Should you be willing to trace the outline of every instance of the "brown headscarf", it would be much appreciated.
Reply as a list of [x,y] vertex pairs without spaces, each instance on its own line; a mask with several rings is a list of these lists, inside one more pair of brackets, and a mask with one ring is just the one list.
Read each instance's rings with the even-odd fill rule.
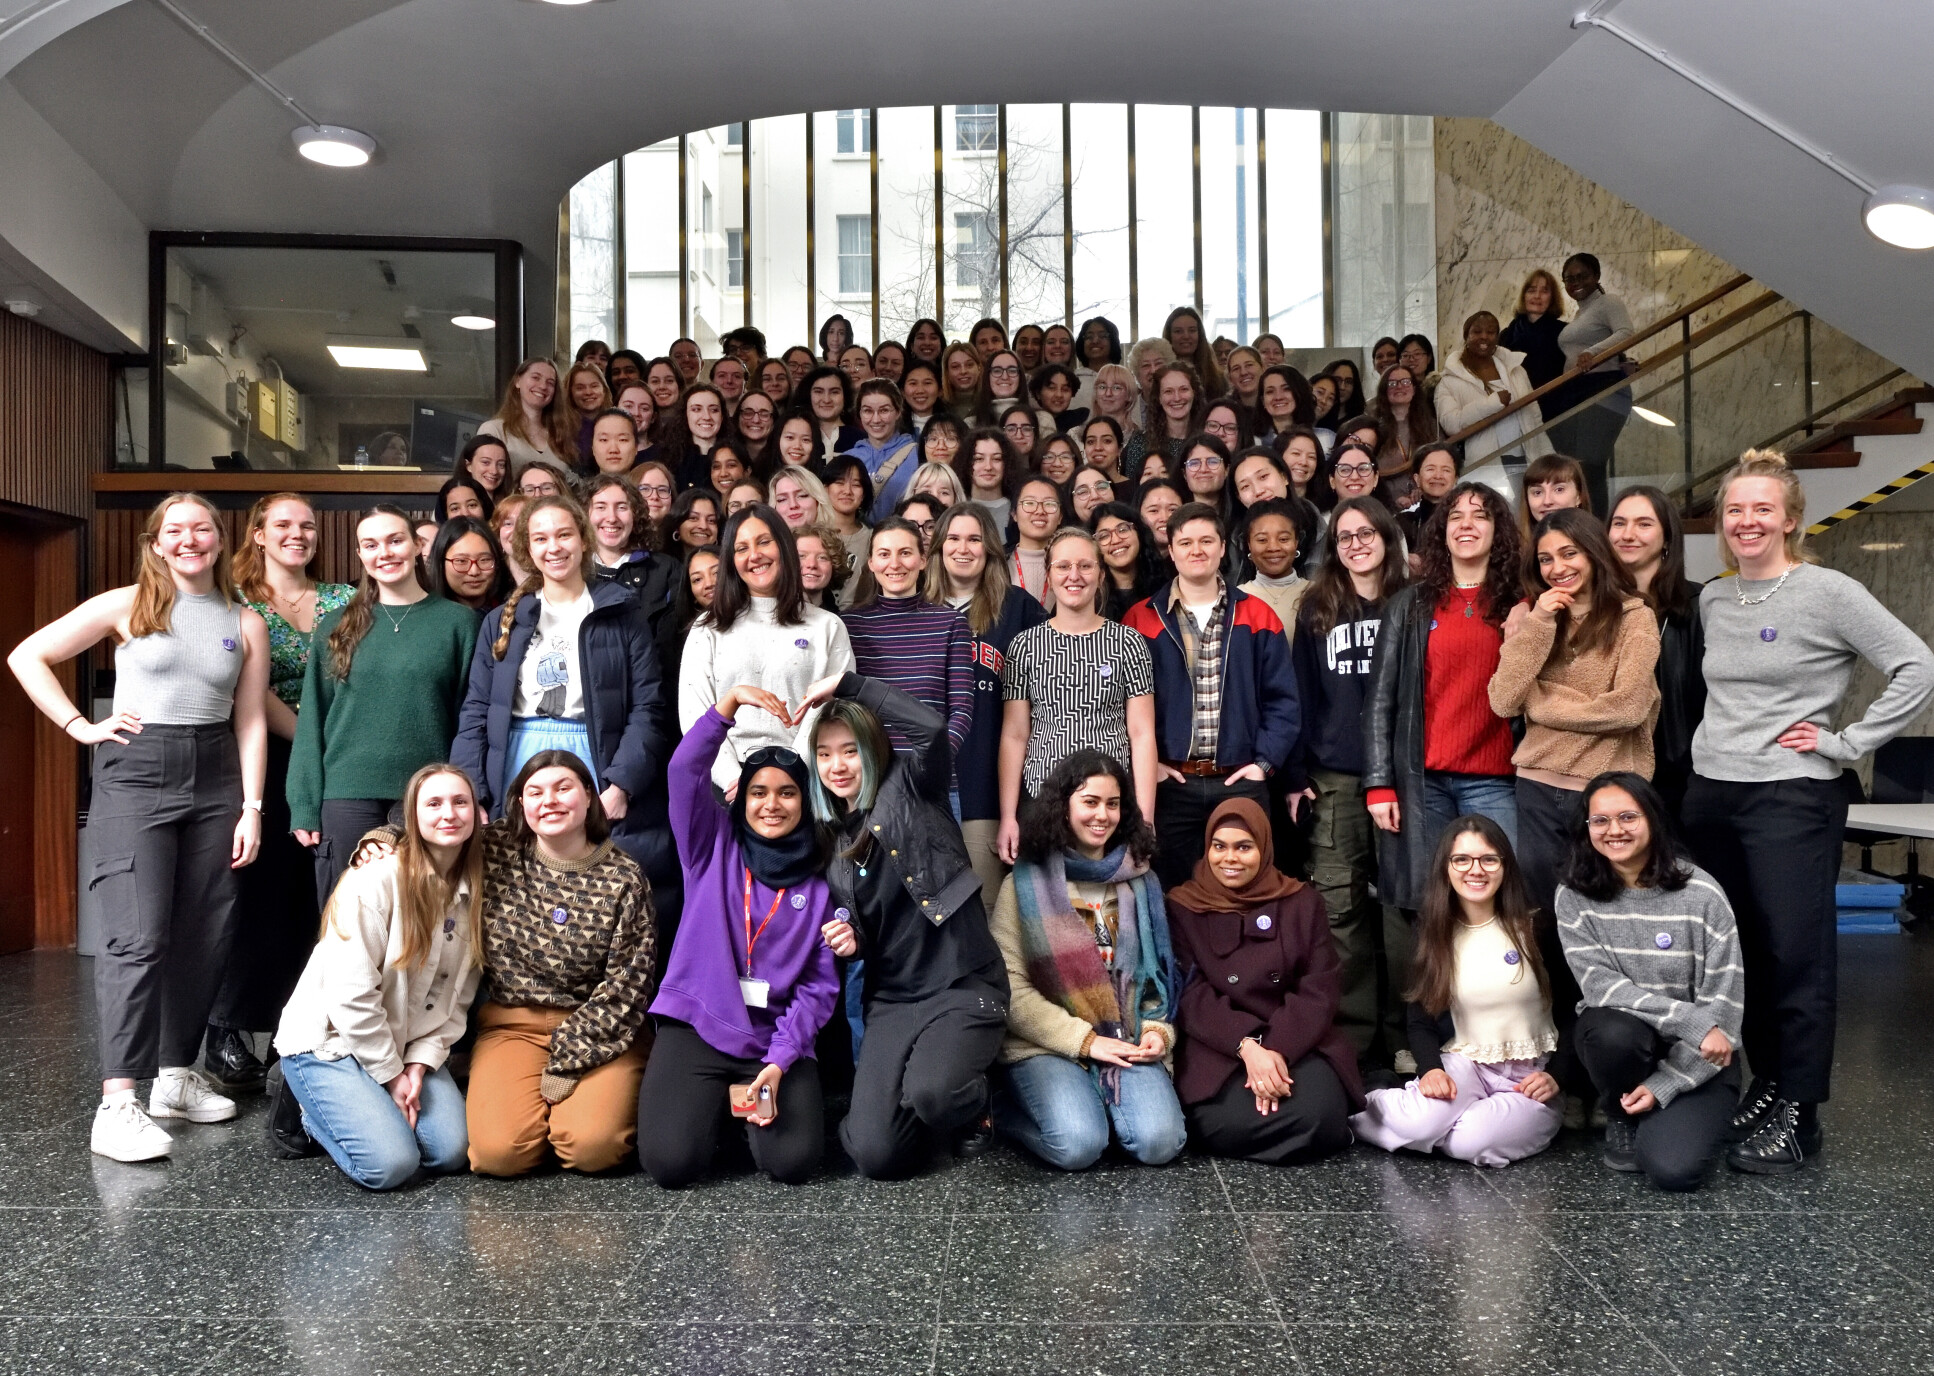
[[[1167,895],[1169,901],[1198,913],[1242,911],[1295,893],[1303,887],[1302,881],[1285,876],[1274,864],[1272,829],[1265,810],[1250,799],[1236,797],[1217,805],[1206,824],[1203,857],[1197,861],[1190,879]],[[1218,829],[1237,827],[1253,836],[1263,860],[1255,879],[1241,889],[1230,889],[1213,870],[1208,855],[1209,843]]]

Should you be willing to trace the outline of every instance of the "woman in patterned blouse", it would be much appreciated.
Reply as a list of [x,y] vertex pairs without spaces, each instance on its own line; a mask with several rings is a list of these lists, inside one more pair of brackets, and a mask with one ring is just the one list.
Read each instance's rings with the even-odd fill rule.
[[314,944],[319,922],[311,856],[291,835],[285,785],[315,619],[345,604],[355,591],[350,585],[319,583],[310,575],[319,544],[315,511],[301,495],[285,492],[267,495],[254,504],[232,562],[232,577],[249,605],[267,623],[270,648],[270,678],[267,698],[268,754],[262,851],[256,863],[239,871],[241,915],[219,993],[210,1015],[204,1062],[207,1073],[229,1091],[260,1088],[265,1070],[243,1032],[273,1030]]

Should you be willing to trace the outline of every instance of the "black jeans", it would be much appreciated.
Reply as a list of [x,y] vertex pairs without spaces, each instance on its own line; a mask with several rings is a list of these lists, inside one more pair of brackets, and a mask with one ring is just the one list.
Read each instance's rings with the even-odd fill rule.
[[1518,821],[1517,856],[1531,905],[1536,909],[1535,924],[1541,959],[1549,978],[1553,1020],[1561,1035],[1560,1047],[1545,1068],[1568,1093],[1584,1094],[1583,1076],[1569,1034],[1582,993],[1565,957],[1555,920],[1554,897],[1570,848],[1569,831],[1574,817],[1586,801],[1581,793],[1519,777],[1515,782]]
[[149,724],[123,744],[97,746],[88,830],[91,859],[88,885],[100,895],[102,946],[95,968],[103,1079],[148,1078],[164,1067],[192,1067],[199,1057],[211,1005],[228,956],[236,919],[237,872],[231,868],[233,840],[243,801],[241,771],[233,728],[223,723],[199,726]]
[[326,910],[329,899],[341,877],[352,866],[358,841],[369,830],[388,825],[395,799],[325,799],[320,806],[320,839],[313,853],[314,871],[318,911]]
[[[718,1152],[721,1131],[737,1121],[730,1117],[729,1086],[752,1081],[763,1069],[762,1061],[730,1056],[712,1047],[686,1022],[656,1019],[656,1037],[641,1085],[638,1104],[638,1154],[643,1168],[664,1188],[680,1188],[698,1179],[710,1168]],[[808,1058],[797,1061],[782,1077],[777,1096],[777,1116],[771,1126],[742,1125],[755,1165],[780,1183],[801,1184],[818,1167],[824,1151],[824,1108],[816,1061]]]
[[863,1175],[879,1178],[903,1174],[917,1166],[924,1131],[943,1135],[963,1129],[987,1112],[990,1096],[987,1074],[1005,1035],[1007,1006],[999,991],[983,983],[964,981],[925,1000],[906,1004],[875,1000],[865,1011],[865,1036],[854,1073],[850,1108],[840,1127],[840,1141]]
[[1219,1092],[1210,1099],[1183,1107],[1190,1141],[1213,1155],[1279,1165],[1310,1161],[1342,1151],[1354,1140],[1348,1121],[1350,1110],[1349,1099],[1332,1065],[1313,1052],[1289,1068],[1294,1092],[1267,1116],[1261,1114],[1240,1070],[1232,1074]]
[[272,1031],[307,962],[318,936],[319,922],[313,855],[291,835],[286,789],[291,743],[269,734],[260,854],[254,863],[238,871],[238,918],[233,942],[209,1021],[212,1027],[244,1031]]
[[[1556,452],[1576,458],[1584,471],[1593,511],[1603,519],[1609,516],[1608,478],[1614,461],[1617,441],[1629,417],[1630,391],[1609,393],[1604,399],[1553,427],[1548,433]],[[1566,393],[1568,407],[1580,399],[1594,395],[1617,379],[1610,370],[1581,377]],[[1616,400],[1617,406],[1604,404]]]
[[[1696,1189],[1725,1143],[1730,1120],[1737,1103],[1740,1078],[1736,1060],[1698,1088],[1680,1093],[1670,1104],[1637,1117],[1636,1150],[1639,1166],[1656,1185],[1675,1192]],[[1588,1008],[1578,1015],[1573,1038],[1580,1058],[1601,1093],[1608,1117],[1626,1118],[1619,1099],[1649,1077],[1671,1046],[1651,1025],[1624,1011],[1606,1008]]]
[[1784,1097],[1805,1105],[1828,1100],[1837,1014],[1837,936],[1835,888],[1840,867],[1848,802],[1838,781],[1801,778],[1762,783],[1716,781],[1695,773],[1688,787],[1683,812],[1684,833],[1698,863],[1720,883],[1735,908],[1746,978],[1743,1038],[1754,1077],[1777,1081]]
[[1223,778],[1185,777],[1179,781],[1165,781],[1158,784],[1154,822],[1158,849],[1154,867],[1165,892],[1187,881],[1205,850],[1205,829],[1210,815],[1222,801],[1242,796],[1256,802],[1267,816],[1270,804],[1267,786],[1261,782],[1246,780],[1229,785]]

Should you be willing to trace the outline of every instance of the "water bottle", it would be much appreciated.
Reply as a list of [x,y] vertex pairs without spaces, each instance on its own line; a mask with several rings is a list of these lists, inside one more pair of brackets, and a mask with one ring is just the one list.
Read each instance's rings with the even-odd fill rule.
[[354,453],[351,466],[358,469],[368,468],[370,462],[369,453],[366,445],[359,444]]

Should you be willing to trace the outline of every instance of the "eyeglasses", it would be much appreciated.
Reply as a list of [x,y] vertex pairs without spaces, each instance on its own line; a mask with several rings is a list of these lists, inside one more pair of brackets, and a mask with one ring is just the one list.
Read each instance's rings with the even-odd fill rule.
[[1057,499],[1023,498],[1016,502],[1017,510],[1033,513],[1046,513],[1058,511],[1060,505]]
[[648,498],[655,497],[670,498],[673,490],[669,485],[661,484],[640,484],[638,490],[641,495]]
[[1450,867],[1459,873],[1468,873],[1474,866],[1480,871],[1487,874],[1499,872],[1502,865],[1502,859],[1500,855],[1492,853],[1480,855],[1455,854],[1449,858]]
[[1183,466],[1189,472],[1202,472],[1222,468],[1225,462],[1219,457],[1213,456],[1205,456],[1187,459]]
[[446,555],[445,562],[448,567],[459,572],[491,572],[497,567],[497,561],[493,555],[472,556]]
[[927,520],[909,520],[924,537],[931,536],[937,523],[936,518]]
[[1238,428],[1236,424],[1229,422],[1205,422],[1204,428],[1206,432],[1225,437],[1235,437],[1238,433]]
[[1373,527],[1364,527],[1349,531],[1338,531],[1335,537],[1338,547],[1361,544],[1367,547],[1375,543],[1381,538],[1378,532]]
[[1387,390],[1392,392],[1413,389],[1414,383],[1408,379],[1392,379],[1387,385]]
[[1374,474],[1376,470],[1373,464],[1364,463],[1352,465],[1339,465],[1333,471],[1336,477],[1366,477]]
[[1591,831],[1600,832],[1607,831],[1615,820],[1622,830],[1630,830],[1644,820],[1641,812],[1625,811],[1612,815],[1595,814],[1587,817],[1587,826]]
[[1025,422],[1003,424],[1002,430],[1011,438],[1021,435],[1032,435],[1036,433],[1037,427],[1031,423]]
[[1018,378],[1021,370],[1016,366],[997,366],[989,369],[989,377],[1011,379]]

